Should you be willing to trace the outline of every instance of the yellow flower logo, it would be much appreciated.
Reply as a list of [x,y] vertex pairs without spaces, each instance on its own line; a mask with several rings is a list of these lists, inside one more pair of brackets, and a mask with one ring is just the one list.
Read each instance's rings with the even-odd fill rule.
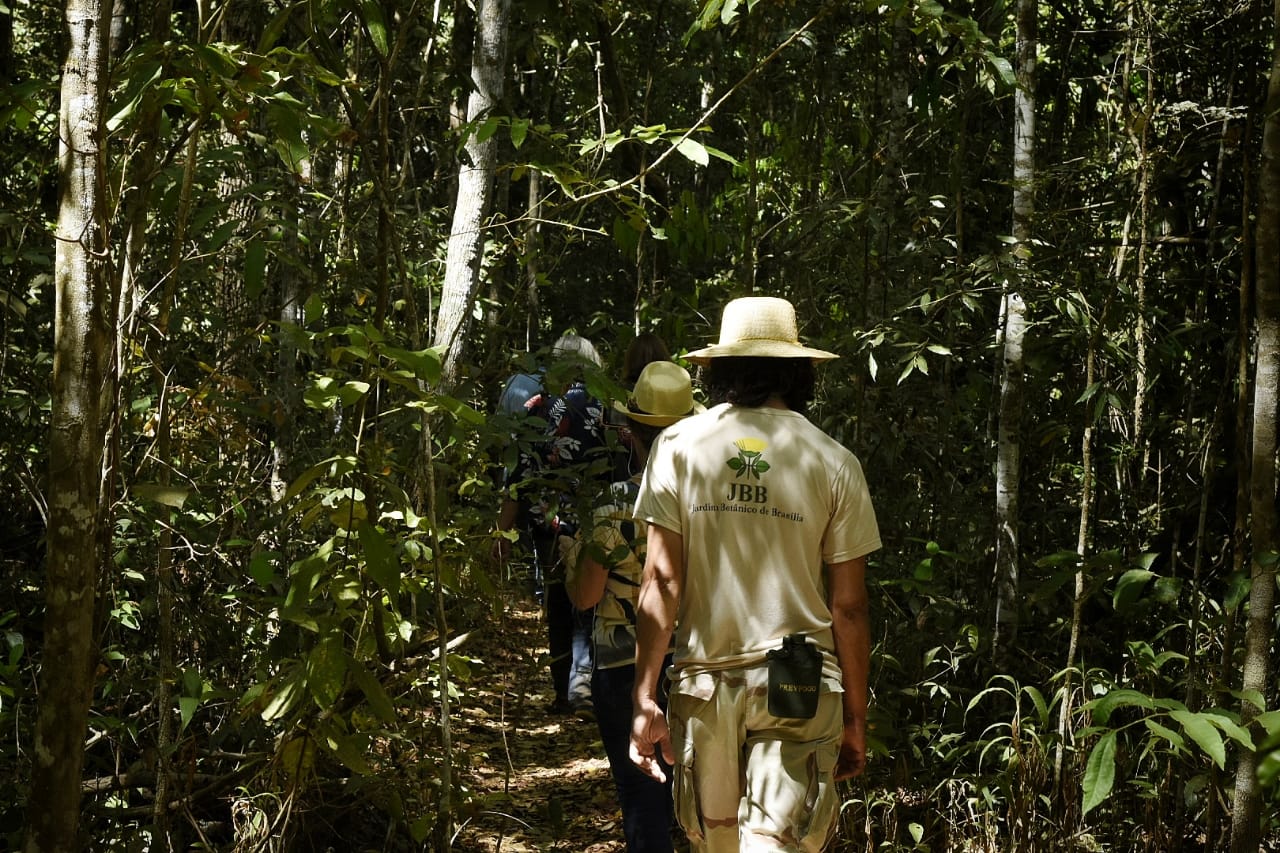
[[763,451],[767,448],[767,444],[762,440],[754,438],[741,438],[733,442],[738,451],[736,456],[727,460],[727,464],[735,473],[735,477],[742,477],[759,479],[760,475],[768,471],[771,467],[762,457]]

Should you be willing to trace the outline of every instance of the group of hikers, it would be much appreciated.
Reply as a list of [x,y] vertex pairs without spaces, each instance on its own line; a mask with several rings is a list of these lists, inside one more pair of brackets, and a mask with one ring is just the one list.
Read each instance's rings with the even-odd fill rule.
[[[552,393],[537,376],[515,377],[503,391],[503,403],[546,424],[509,472],[497,524],[500,533],[522,528],[541,572],[554,698],[548,711],[596,720],[615,783],[628,851],[672,851],[680,829],[694,851],[822,851],[835,835],[839,810],[836,782],[864,771],[869,641],[866,555],[882,547],[868,489],[857,457],[805,418],[814,393],[815,365],[838,356],[800,343],[794,306],[780,297],[752,296],[732,300],[724,306],[718,341],[683,356],[697,368],[707,407],[696,401],[693,382],[656,335],[640,335],[627,350],[622,377],[630,396],[605,406],[591,394],[581,371]],[[613,481],[589,513],[577,514],[546,490],[545,471],[575,471],[603,453],[608,429],[617,429],[623,460],[609,467]],[[567,334],[554,345],[553,356],[600,367],[601,357],[587,339]],[[509,536],[496,535],[492,555],[504,563],[512,554]]]

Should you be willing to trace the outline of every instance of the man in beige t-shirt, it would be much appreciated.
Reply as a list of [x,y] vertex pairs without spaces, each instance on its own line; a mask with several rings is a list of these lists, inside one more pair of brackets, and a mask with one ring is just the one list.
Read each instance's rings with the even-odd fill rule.
[[[833,835],[839,805],[834,781],[861,773],[865,762],[865,732],[870,640],[865,575],[866,555],[882,545],[859,460],[803,417],[813,391],[814,362],[836,356],[799,344],[793,307],[781,298],[753,297],[731,301],[725,308],[719,343],[690,354],[690,360],[707,366],[706,378],[714,408],[669,427],[654,445],[636,504],[636,517],[648,523],[647,562],[639,601],[637,663],[631,754],[638,767],[657,778],[666,776],[658,756],[672,767],[677,816],[697,851],[734,851],[745,849],[820,851]],[[657,703],[662,656],[675,633],[668,718]],[[812,657],[811,679],[774,664],[798,649],[800,658]],[[797,711],[786,694],[810,694]]]

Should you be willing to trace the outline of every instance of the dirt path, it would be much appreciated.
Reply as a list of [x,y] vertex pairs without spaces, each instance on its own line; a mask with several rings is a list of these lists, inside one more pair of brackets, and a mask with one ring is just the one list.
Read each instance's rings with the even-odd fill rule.
[[524,853],[528,851],[573,851],[577,853],[622,853],[626,848],[622,840],[621,821],[607,762],[594,721],[548,714],[546,708],[552,696],[549,675],[545,667],[546,637],[536,602],[529,598],[513,601],[492,628],[482,630],[466,648],[483,662],[464,691],[464,698],[454,726],[458,756],[471,756],[471,766],[463,772],[473,795],[473,804],[458,816],[459,830],[453,849],[470,853]]

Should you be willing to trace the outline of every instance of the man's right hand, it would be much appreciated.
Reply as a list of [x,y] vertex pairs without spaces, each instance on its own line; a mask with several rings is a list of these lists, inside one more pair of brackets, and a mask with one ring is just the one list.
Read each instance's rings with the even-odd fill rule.
[[629,754],[632,761],[645,774],[659,783],[666,782],[666,775],[659,760],[671,767],[675,762],[675,755],[665,714],[654,700],[646,700],[637,703],[633,720]]
[[860,722],[845,725],[842,736],[838,758],[834,773],[835,780],[841,781],[859,776],[864,772],[866,763],[865,724]]

